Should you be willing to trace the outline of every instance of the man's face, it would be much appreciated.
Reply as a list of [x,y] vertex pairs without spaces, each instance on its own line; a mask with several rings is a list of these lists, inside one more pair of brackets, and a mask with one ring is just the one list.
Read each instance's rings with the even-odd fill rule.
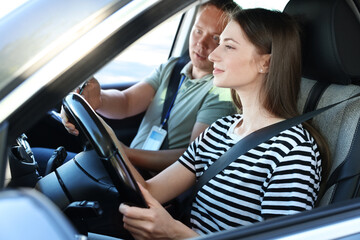
[[224,12],[213,6],[208,6],[203,9],[199,10],[201,11],[198,15],[195,23],[192,29],[192,32],[190,38],[189,54],[194,68],[196,68],[200,71],[204,72],[211,73],[213,69],[213,63],[208,60],[208,56],[218,45],[219,41],[219,37],[223,30],[225,26],[224,17]]

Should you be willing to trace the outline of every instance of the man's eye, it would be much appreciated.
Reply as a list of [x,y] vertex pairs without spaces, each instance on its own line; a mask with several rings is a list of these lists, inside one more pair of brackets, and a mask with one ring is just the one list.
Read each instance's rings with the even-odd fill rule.
[[217,42],[221,41],[220,40],[220,37],[218,36],[213,36],[213,40]]

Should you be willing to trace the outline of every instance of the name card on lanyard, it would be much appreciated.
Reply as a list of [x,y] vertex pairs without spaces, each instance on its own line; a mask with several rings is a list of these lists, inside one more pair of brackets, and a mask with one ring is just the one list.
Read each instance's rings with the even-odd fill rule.
[[147,137],[145,142],[143,145],[142,149],[145,150],[150,150],[155,151],[159,150],[167,134],[167,130],[163,129],[164,124],[168,121],[172,109],[177,95],[180,88],[185,78],[185,74],[184,76],[183,74],[177,90],[174,96],[166,115],[163,121],[160,125],[161,126],[153,126],[150,132]]

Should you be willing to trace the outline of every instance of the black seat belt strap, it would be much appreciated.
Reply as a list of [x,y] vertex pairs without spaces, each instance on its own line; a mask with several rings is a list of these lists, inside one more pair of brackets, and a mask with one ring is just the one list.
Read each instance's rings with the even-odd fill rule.
[[[164,123],[163,122],[166,116],[168,109],[169,109],[172,102],[173,98],[177,91],[179,83],[181,78],[180,73],[183,68],[189,61],[189,57],[187,56],[183,56],[178,59],[178,60],[175,65],[171,74],[169,82],[163,107],[161,119],[160,123]],[[168,134],[167,134],[160,149],[168,149]],[[164,125],[163,124],[163,129],[168,130],[168,126],[166,121]]]
[[305,103],[303,113],[308,112],[315,110],[319,100],[322,95],[325,91],[330,85],[330,83],[324,82],[316,82],[310,91],[309,95],[306,102]]

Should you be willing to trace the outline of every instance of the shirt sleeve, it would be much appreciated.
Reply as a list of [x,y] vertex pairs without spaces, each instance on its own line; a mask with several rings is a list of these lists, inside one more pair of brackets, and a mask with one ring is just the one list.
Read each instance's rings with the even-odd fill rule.
[[232,115],[236,113],[236,109],[233,103],[232,104],[230,89],[220,88],[214,86],[210,90],[207,95],[202,105],[197,114],[196,121],[210,125],[219,119],[225,116]]
[[195,139],[189,146],[185,152],[184,151],[183,155],[177,160],[190,171],[194,173],[195,173],[195,150],[197,145]]
[[166,62],[160,65],[152,71],[150,75],[146,78],[143,81],[151,85],[154,89],[156,91],[158,90],[162,82],[163,81],[169,77],[168,75],[171,74],[172,70],[178,59],[173,57]]
[[275,169],[271,177],[268,182],[268,186],[264,186],[264,195],[261,206],[262,215],[264,219],[285,215],[293,214],[301,211],[308,210],[314,207],[320,187],[321,173],[321,161],[318,152],[314,150],[314,145],[308,142],[304,142],[296,146],[283,158]]
[[198,155],[198,147],[201,142],[204,138],[211,127],[210,125],[203,133],[202,133],[189,145],[187,149],[183,154],[178,160],[178,161],[190,171],[196,174],[196,169],[197,169],[195,165],[196,163],[196,159],[198,159],[201,157],[199,156]]

